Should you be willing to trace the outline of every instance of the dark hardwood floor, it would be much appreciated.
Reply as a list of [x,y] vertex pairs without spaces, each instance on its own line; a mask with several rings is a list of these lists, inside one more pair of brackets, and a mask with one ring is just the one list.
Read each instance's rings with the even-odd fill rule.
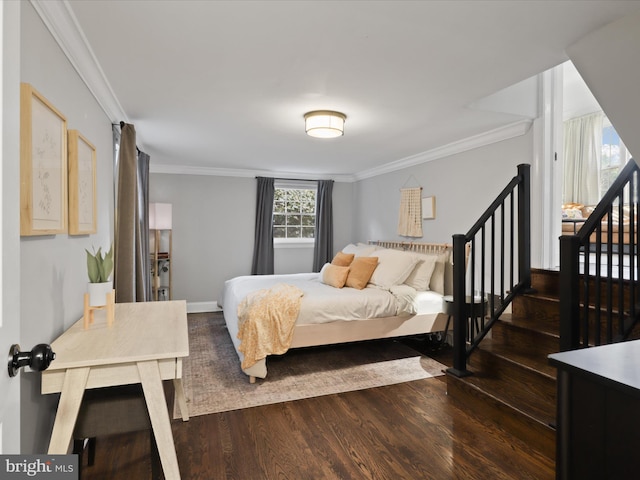
[[[378,479],[484,479],[553,479],[555,475],[552,461],[531,451],[526,445],[488,423],[484,424],[458,408],[446,395],[446,380],[444,376],[389,386],[191,418],[188,422],[173,420],[172,425],[182,480],[238,479],[236,480]],[[148,431],[97,439],[96,464],[82,467],[82,479],[151,479],[150,446]],[[450,363],[447,351],[435,355],[444,364]]]

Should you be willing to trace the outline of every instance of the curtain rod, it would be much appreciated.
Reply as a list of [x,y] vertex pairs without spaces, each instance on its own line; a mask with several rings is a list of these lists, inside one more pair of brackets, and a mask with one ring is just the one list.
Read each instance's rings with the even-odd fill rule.
[[[124,127],[125,123],[124,121],[120,121],[119,123],[120,128],[122,129]],[[141,151],[137,145],[136,144],[136,149],[137,153],[145,153]],[[112,123],[112,126],[117,126],[118,124],[116,123]]]
[[259,176],[254,177],[257,178],[272,178],[275,180],[281,180],[309,182],[316,182],[321,180],[308,179],[292,178],[268,177],[260,176]]

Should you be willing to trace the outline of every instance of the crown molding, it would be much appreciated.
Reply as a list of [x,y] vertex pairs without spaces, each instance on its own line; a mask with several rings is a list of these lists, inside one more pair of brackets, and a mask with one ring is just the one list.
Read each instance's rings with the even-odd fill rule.
[[392,162],[386,164],[375,168],[356,173],[354,176],[357,181],[396,171],[409,167],[421,164],[456,154],[516,137],[526,134],[529,130],[533,122],[530,120],[524,120],[461,140]]
[[112,123],[129,120],[113,91],[76,18],[70,6],[67,1],[31,0],[32,5],[74,68]]
[[179,165],[160,165],[151,163],[149,169],[150,173],[159,174],[186,175],[218,176],[233,177],[249,177],[253,178],[258,176],[275,177],[282,179],[299,179],[303,176],[305,180],[323,180],[329,178],[337,182],[346,183],[352,183],[357,180],[353,175],[311,174],[296,172],[278,172],[259,170],[218,168],[208,167],[198,167]]

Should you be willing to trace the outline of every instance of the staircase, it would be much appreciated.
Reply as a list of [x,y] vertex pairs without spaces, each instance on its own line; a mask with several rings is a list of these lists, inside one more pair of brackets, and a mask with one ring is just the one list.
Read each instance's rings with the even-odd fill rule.
[[556,352],[640,338],[640,228],[636,222],[616,222],[617,237],[613,237],[614,219],[640,218],[640,169],[635,162],[629,162],[576,235],[560,236],[561,272],[531,269],[530,170],[528,165],[518,165],[518,172],[467,233],[453,235],[453,277],[454,319],[463,319],[468,312],[467,299],[471,298],[472,310],[475,298],[488,299],[489,311],[480,331],[472,331],[471,341],[464,321],[454,321],[452,366],[446,372],[449,398],[482,422],[494,424],[525,442],[531,449],[552,460],[556,460],[556,371],[548,363],[548,355]]
[[533,449],[553,460],[555,455],[556,370],[548,365],[547,354],[559,352],[559,325],[558,272],[532,269],[532,286],[536,293],[519,295],[513,299],[512,312],[503,314],[492,328],[491,338],[485,338],[469,358],[468,370],[474,374],[462,378],[447,374],[448,396],[483,421],[488,420],[521,439]]
[[[493,327],[490,339],[486,337],[468,359],[468,369],[473,375],[463,377],[447,374],[447,390],[450,398],[483,421],[489,421],[519,438],[533,449],[553,460],[556,455],[555,426],[556,416],[556,369],[548,365],[547,354],[559,352],[559,272],[536,269],[531,269],[533,292],[514,297],[511,313],[502,315]],[[640,339],[640,325],[636,325],[628,339]],[[624,298],[625,311],[629,310],[629,298]],[[591,332],[594,327],[591,321]]]

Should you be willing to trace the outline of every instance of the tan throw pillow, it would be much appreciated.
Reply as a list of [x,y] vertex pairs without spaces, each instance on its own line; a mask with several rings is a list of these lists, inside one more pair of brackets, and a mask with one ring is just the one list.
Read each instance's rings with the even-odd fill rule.
[[338,252],[334,257],[331,263],[332,265],[343,266],[349,266],[352,262],[355,256],[355,254],[346,254],[342,252]]
[[321,279],[322,283],[329,285],[336,288],[343,288],[347,279],[349,272],[349,266],[339,266],[331,264],[325,264],[321,272]]
[[365,288],[378,264],[378,257],[355,257],[349,268],[349,272],[346,281],[345,286],[360,289]]

